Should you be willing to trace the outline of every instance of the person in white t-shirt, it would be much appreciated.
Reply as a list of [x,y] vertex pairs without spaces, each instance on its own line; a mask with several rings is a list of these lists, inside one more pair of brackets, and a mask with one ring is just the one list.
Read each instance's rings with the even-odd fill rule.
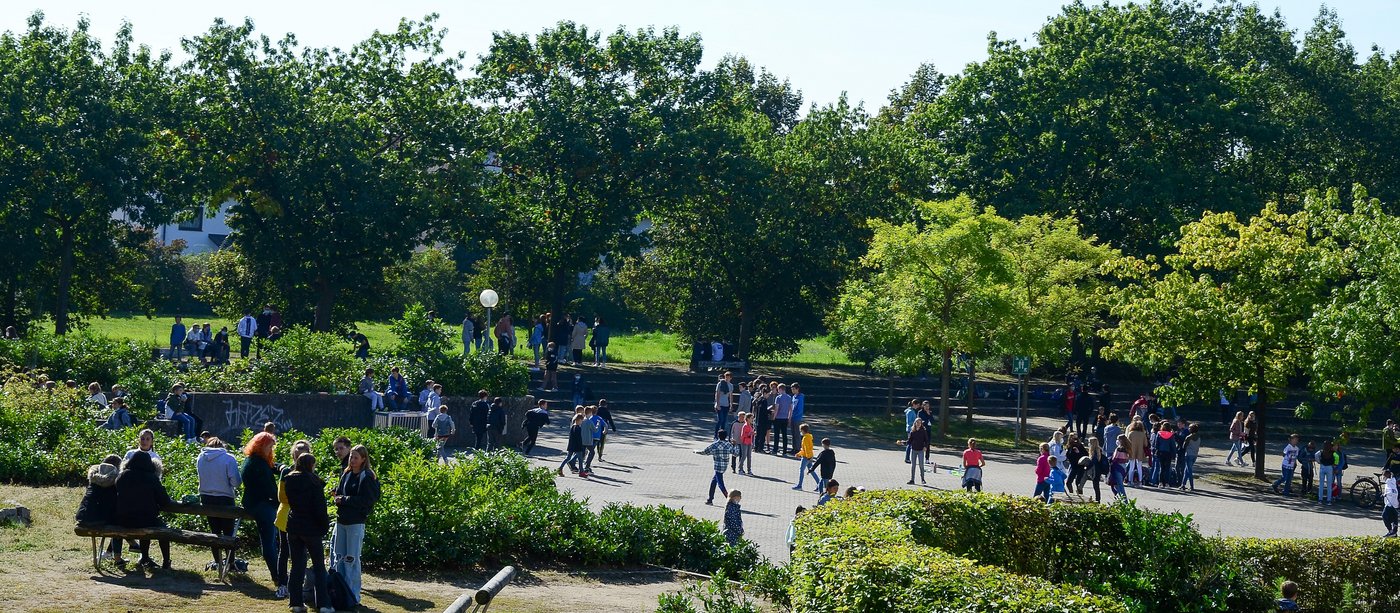
[[100,405],[104,408],[108,408],[108,400],[106,396],[103,392],[100,384],[96,382],[92,382],[88,387],[89,395],[88,401],[96,403]]
[[1397,490],[1397,480],[1388,468],[1383,472],[1384,486],[1384,507],[1382,517],[1387,530],[1386,537],[1395,537],[1397,533],[1397,514],[1400,514],[1400,490]]

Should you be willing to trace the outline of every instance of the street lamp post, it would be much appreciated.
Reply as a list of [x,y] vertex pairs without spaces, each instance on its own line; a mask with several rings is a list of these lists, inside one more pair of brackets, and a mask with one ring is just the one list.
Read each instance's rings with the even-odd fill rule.
[[493,337],[495,333],[490,329],[492,318],[491,311],[499,302],[499,296],[493,289],[485,289],[480,293],[479,298],[481,304],[486,310],[486,317],[483,326],[488,330],[483,330],[484,342],[484,349],[489,352],[493,350],[494,341]]

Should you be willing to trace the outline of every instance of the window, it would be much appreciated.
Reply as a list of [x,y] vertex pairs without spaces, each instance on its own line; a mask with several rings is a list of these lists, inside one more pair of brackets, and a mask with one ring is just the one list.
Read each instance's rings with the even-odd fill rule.
[[183,220],[178,223],[178,229],[182,231],[193,231],[197,232],[202,231],[204,218],[202,209],[197,209],[192,216]]

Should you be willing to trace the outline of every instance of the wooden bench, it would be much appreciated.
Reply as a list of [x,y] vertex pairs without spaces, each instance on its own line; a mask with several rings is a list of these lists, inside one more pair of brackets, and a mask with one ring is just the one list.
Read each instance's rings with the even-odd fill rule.
[[211,533],[159,527],[133,528],[111,525],[77,525],[74,530],[76,535],[92,538],[93,567],[100,572],[100,557],[108,539],[149,540],[166,540],[171,542],[219,549],[225,552],[219,571],[219,581],[225,581],[234,560],[234,552],[238,543],[237,535],[241,520],[253,518],[245,509],[235,506],[218,506],[175,502],[163,508],[163,512],[235,520],[233,535],[219,535]]
[[741,373],[747,373],[750,368],[750,363],[746,360],[726,360],[722,361],[706,360],[697,360],[691,368],[692,371],[713,370],[729,370]]

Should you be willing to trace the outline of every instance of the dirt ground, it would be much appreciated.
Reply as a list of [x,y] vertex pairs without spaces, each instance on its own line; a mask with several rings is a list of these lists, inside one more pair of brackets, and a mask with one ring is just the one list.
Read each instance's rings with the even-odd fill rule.
[[[185,611],[206,613],[212,611],[286,611],[287,601],[274,599],[274,587],[256,554],[249,555],[250,569],[247,575],[232,575],[228,585],[220,583],[216,573],[202,570],[209,557],[207,550],[172,544],[173,571],[121,571],[105,561],[99,574],[91,566],[91,540],[72,534],[73,516],[82,493],[82,488],[56,487],[42,488],[0,485],[0,501],[15,501],[31,509],[36,522],[30,527],[0,526],[0,611]],[[559,569],[523,569],[515,582],[505,589],[490,610],[494,613],[542,613],[587,611],[637,613],[654,611],[660,594],[682,588],[680,579],[665,571],[626,570],[577,573]],[[360,612],[442,611],[465,590],[473,590],[489,578],[494,570],[474,573],[428,574],[424,576],[387,573],[366,574]]]

